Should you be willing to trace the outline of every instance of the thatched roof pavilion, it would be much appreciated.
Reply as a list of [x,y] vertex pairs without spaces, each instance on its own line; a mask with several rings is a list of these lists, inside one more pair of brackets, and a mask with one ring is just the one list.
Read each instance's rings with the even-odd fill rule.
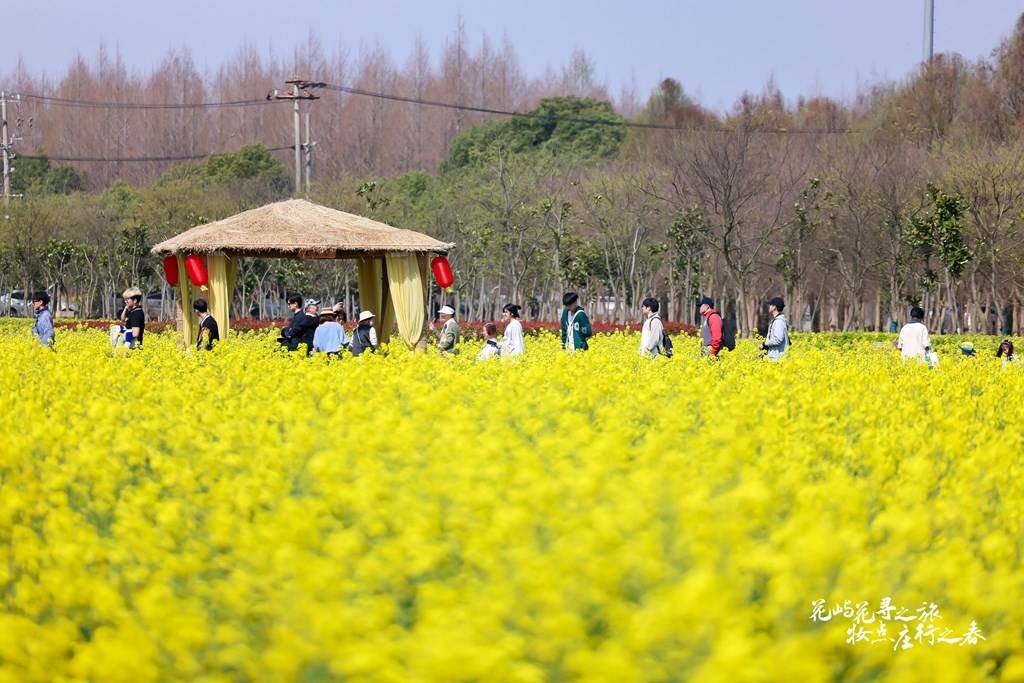
[[156,254],[183,252],[200,253],[220,252],[245,256],[275,258],[357,258],[370,253],[380,254],[391,252],[447,253],[454,245],[414,231],[401,229],[364,217],[329,208],[303,199],[292,199],[249,210],[221,220],[198,226],[155,245],[152,250]]
[[397,323],[401,338],[411,347],[420,341],[425,331],[425,291],[428,281],[428,257],[432,254],[446,254],[454,245],[411,230],[400,229],[368,218],[325,207],[303,199],[292,199],[266,205],[214,222],[197,226],[155,245],[151,251],[157,255],[177,254],[179,274],[179,319],[186,341],[190,342],[196,331],[191,305],[198,293],[185,274],[183,259],[187,254],[204,254],[210,279],[207,295],[211,311],[225,335],[230,325],[229,315],[238,257],[317,259],[351,258],[358,260],[360,306],[377,314],[378,337],[385,342],[392,326]]

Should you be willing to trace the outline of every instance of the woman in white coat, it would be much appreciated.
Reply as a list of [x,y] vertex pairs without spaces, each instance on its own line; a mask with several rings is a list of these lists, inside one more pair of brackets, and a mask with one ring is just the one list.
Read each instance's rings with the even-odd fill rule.
[[505,325],[502,343],[502,357],[509,357],[525,353],[522,323],[519,321],[520,315],[520,306],[513,304],[506,304],[503,308],[502,312],[503,314],[502,319]]

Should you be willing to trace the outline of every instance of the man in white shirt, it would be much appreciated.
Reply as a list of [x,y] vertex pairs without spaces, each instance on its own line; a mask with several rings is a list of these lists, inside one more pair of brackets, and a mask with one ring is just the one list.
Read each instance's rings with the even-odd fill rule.
[[642,311],[645,317],[642,327],[640,350],[641,356],[652,358],[656,358],[661,352],[664,331],[663,324],[658,314],[659,304],[657,299],[649,297],[642,302]]
[[927,355],[931,348],[930,338],[927,328],[923,323],[924,312],[922,308],[916,306],[911,309],[911,321],[901,328],[896,345],[901,352],[903,359],[909,359],[926,360]]

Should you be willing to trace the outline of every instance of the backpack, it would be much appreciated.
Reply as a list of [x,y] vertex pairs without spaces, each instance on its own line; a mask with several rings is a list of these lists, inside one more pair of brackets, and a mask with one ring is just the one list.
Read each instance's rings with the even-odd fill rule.
[[720,318],[722,325],[722,348],[731,351],[735,351],[736,341],[736,325],[733,319],[725,320],[717,311],[713,314]]
[[368,349],[373,353],[374,349],[370,342],[369,333],[369,328],[357,327],[353,332],[352,338],[349,346],[349,350],[353,356],[359,356],[364,351]]
[[730,351],[734,351],[736,346],[736,335],[737,331],[735,321],[731,319],[728,320],[722,319],[722,347]]
[[[662,321],[663,326],[661,346],[663,355],[667,358],[673,358],[673,344],[668,334],[664,328],[664,322]],[[659,316],[656,314],[652,317],[657,317],[661,320]]]

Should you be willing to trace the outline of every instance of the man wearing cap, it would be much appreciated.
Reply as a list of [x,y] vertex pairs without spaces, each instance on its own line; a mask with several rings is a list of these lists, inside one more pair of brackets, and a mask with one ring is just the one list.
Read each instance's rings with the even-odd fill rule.
[[374,314],[368,310],[364,310],[359,313],[358,325],[353,334],[349,349],[354,357],[362,354],[362,352],[368,349],[371,353],[375,353],[378,343],[376,331],[373,326],[374,320]]
[[33,334],[43,346],[52,349],[54,348],[55,340],[55,335],[52,315],[48,307],[50,299],[47,293],[44,292],[36,294],[33,298],[32,303],[35,314],[35,321],[32,330]]
[[786,351],[790,342],[789,337],[789,321],[782,312],[784,308],[784,300],[780,297],[774,297],[768,301],[768,310],[772,318],[764,341],[761,346],[762,350],[766,352],[766,357],[771,360],[779,360]]
[[563,295],[563,302],[564,308],[560,319],[562,347],[568,350],[570,354],[578,350],[584,351],[589,349],[588,340],[593,334],[593,329],[585,311],[578,304],[578,295],[573,292],[568,292]]
[[319,313],[320,322],[314,333],[313,348],[316,353],[325,353],[329,357],[338,357],[343,347],[348,346],[348,340],[342,325],[337,322],[334,310],[326,309]]
[[[441,353],[450,354],[454,354],[458,353],[457,345],[459,340],[459,327],[454,317],[456,311],[451,307],[446,305],[441,307],[439,311],[439,317],[442,323],[438,338],[438,349]],[[434,331],[435,327],[432,321],[429,326],[430,331]]]
[[702,347],[703,356],[717,357],[722,347],[723,336],[721,315],[714,308],[714,301],[709,297],[703,297],[700,301],[700,312],[703,318],[701,327]]

